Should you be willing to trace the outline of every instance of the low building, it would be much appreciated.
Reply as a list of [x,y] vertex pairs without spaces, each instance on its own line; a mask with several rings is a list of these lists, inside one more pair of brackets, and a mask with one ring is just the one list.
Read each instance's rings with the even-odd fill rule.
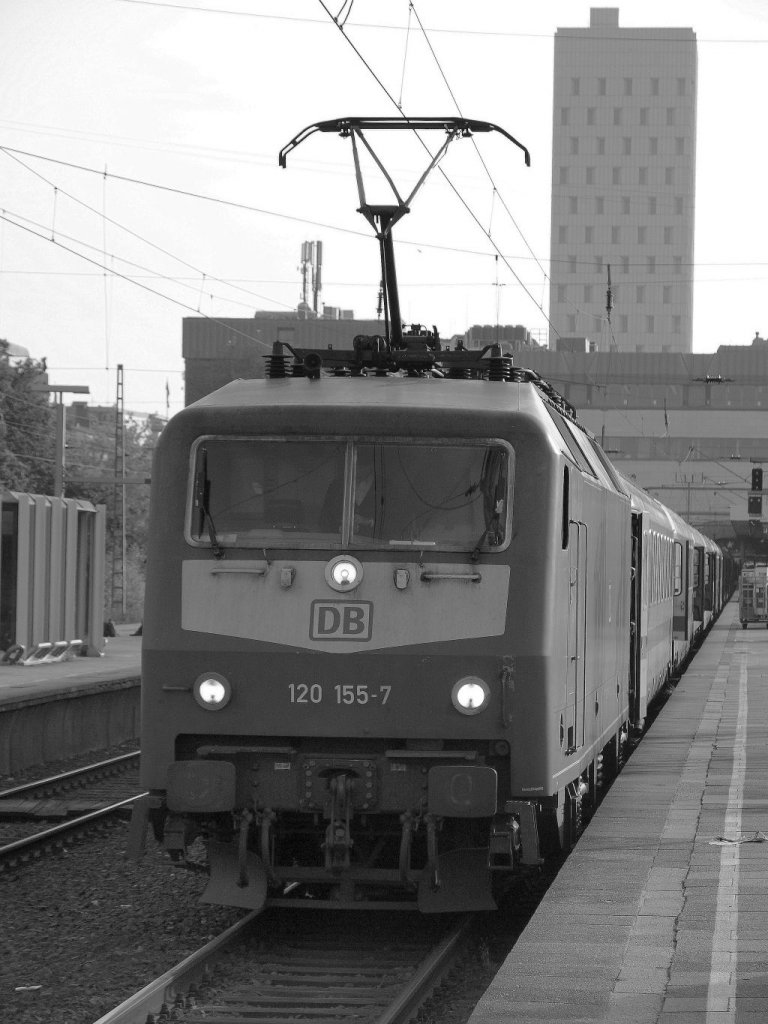
[[580,420],[596,435],[619,470],[715,539],[729,544],[734,550],[752,555],[768,555],[768,499],[750,503],[749,496],[764,498],[753,491],[752,470],[768,465],[768,342],[757,336],[750,346],[721,345],[715,353],[643,353],[534,350],[517,360],[550,381],[577,410]]

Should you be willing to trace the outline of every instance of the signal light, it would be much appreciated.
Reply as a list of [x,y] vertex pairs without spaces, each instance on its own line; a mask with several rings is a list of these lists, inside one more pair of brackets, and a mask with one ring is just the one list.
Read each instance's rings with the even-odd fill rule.
[[762,516],[762,507],[763,469],[758,467],[751,470],[751,490],[758,493],[753,493],[748,496],[748,515]]

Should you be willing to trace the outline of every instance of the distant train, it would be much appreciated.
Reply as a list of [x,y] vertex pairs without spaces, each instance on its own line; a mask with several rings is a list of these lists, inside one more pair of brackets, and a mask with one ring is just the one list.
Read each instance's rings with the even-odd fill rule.
[[723,556],[718,546],[619,474],[564,401],[537,375],[515,367],[499,350],[445,352],[431,333],[416,329],[393,352],[383,339],[357,339],[354,350],[314,353],[277,346],[266,380],[235,381],[172,418],[157,447],[153,476],[143,652],[142,777],[156,834],[171,855],[183,859],[196,836],[204,836],[212,875],[205,900],[248,907],[306,901],[318,906],[414,905],[426,913],[488,907],[519,872],[574,844],[583,810],[621,766],[629,730],[641,728],[650,703],[716,616],[726,598]]

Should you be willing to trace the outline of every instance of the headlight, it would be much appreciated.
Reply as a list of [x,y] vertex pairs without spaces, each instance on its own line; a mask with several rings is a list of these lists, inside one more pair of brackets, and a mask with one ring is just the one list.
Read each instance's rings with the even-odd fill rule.
[[340,592],[345,592],[353,589],[359,585],[363,576],[363,566],[356,558],[344,554],[333,559],[326,565],[325,572],[326,581],[331,588]]
[[199,705],[209,710],[219,710],[228,704],[231,696],[231,687],[227,679],[220,674],[211,672],[198,677],[193,686],[193,694]]
[[455,708],[461,713],[467,715],[474,715],[480,712],[487,706],[490,696],[490,690],[488,686],[482,679],[472,676],[461,678],[453,687],[451,697]]

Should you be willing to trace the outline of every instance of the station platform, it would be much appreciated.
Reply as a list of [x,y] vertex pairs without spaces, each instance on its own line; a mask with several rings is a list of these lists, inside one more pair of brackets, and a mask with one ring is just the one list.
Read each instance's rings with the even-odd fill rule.
[[611,788],[535,914],[471,1016],[469,1024],[597,1022],[604,1024],[744,1024],[768,1021],[768,630],[740,627],[736,599],[725,608],[661,712]]
[[28,665],[0,665],[0,776],[13,777],[16,772],[79,755],[87,751],[115,746],[139,736],[141,636],[133,636],[138,625],[119,625],[116,636],[108,639],[101,657],[76,657],[69,661]]

